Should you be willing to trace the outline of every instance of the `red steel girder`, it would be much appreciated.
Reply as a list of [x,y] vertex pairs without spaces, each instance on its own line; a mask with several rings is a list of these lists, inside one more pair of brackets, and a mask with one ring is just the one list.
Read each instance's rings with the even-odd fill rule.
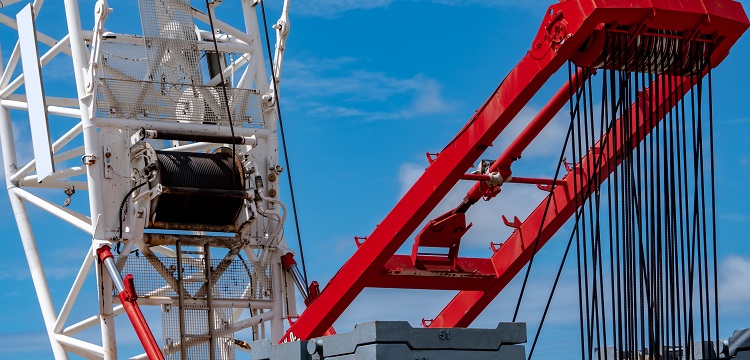
[[[556,71],[577,52],[598,25],[602,23],[656,28],[663,30],[686,31],[716,34],[713,64],[718,64],[747,27],[747,18],[739,3],[728,0],[683,1],[679,0],[566,0],[550,7],[531,49],[509,74],[492,95],[430,165],[424,173],[332,279],[315,302],[310,305],[290,328],[285,339],[309,339],[323,334],[361,291],[375,279],[392,256],[463,175],[549,78]],[[451,313],[464,310],[479,313],[503,286],[497,285],[486,291],[462,291],[431,326],[467,326],[475,317]],[[492,258],[496,268],[515,266],[520,262],[507,263],[497,252]],[[512,277],[512,271],[504,270],[497,279]],[[553,217],[554,221],[565,222]]]

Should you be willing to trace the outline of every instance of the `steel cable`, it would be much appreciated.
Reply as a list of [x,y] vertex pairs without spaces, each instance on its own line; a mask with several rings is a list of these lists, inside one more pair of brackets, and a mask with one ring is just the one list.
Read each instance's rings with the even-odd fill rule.
[[270,43],[266,13],[264,4],[265,0],[260,1],[268,57],[270,65],[273,84],[275,104],[276,106],[280,133],[285,162],[287,169],[287,174],[290,190],[290,195],[299,249],[301,262],[305,284],[309,287],[309,283],[306,269],[306,265],[303,248],[298,217],[295,197],[293,188],[291,168],[289,161],[281,112],[279,95],[277,86],[278,82],[276,77]]

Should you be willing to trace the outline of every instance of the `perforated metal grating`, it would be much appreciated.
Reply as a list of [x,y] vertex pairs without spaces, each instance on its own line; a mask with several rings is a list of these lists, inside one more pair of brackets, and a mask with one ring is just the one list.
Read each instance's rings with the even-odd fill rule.
[[[213,299],[222,300],[273,300],[273,295],[270,270],[269,264],[246,260],[234,259],[228,265],[223,273],[214,282],[212,289]],[[155,257],[150,260],[143,256],[130,255],[121,271],[121,275],[129,274],[133,275],[137,293],[139,297],[169,297],[177,300],[177,260],[173,257]],[[205,278],[205,263],[204,259],[185,256],[183,260],[183,269],[184,287],[188,295],[184,298],[195,299],[206,299]],[[212,273],[216,273],[222,261],[221,259],[211,259]]]
[[[213,123],[229,125],[229,115],[236,126],[262,127],[265,123],[261,106],[261,93],[253,89],[226,88],[226,99],[222,89],[208,86],[147,80],[151,77],[148,71],[145,47],[136,45],[104,42],[102,46],[100,61],[102,65],[98,80],[96,108],[96,116],[146,120],[158,120],[197,123]],[[226,109],[227,99],[230,111]]]
[[189,84],[197,85],[202,83],[202,75],[200,65],[200,54],[197,37],[189,0],[139,0],[140,14],[149,62],[149,80],[159,82]]
[[148,60],[145,47],[141,45],[126,43],[122,43],[105,41],[101,44],[100,55],[100,60],[99,75],[104,78],[137,81],[148,80],[147,76],[148,70]]
[[[210,350],[208,328],[208,324],[212,322],[214,326],[213,332],[214,354],[216,359],[229,360],[235,360],[234,341],[234,334],[231,330],[232,324],[232,312],[230,308],[213,307],[213,321],[209,320],[209,313],[206,307],[184,306],[184,327],[185,331],[184,344],[187,359],[209,359]],[[182,359],[180,351],[182,339],[180,335],[179,307],[165,304],[162,308],[162,330],[164,342],[163,352],[166,360],[178,360]]]
[[201,53],[189,2],[188,0],[139,0],[145,46],[105,41],[101,44],[100,65],[97,87],[96,116],[145,120],[157,120],[228,125],[230,118],[235,126],[261,127],[265,125],[260,92],[252,89],[226,88],[226,96],[221,88],[204,86],[201,65]]

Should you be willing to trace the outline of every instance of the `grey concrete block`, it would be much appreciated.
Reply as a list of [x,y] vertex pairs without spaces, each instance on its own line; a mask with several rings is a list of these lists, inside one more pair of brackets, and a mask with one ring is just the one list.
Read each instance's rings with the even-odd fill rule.
[[746,328],[748,329],[735,330],[732,335],[729,339],[729,356],[732,357],[737,356],[739,352],[745,351],[750,352],[750,328]]
[[503,345],[497,350],[476,351],[470,350],[444,349],[419,350],[415,349],[411,349],[405,344],[371,344],[358,347],[353,354],[343,354],[339,356],[325,356],[324,359],[337,360],[455,360],[460,359],[483,360],[525,360],[525,350],[523,346],[519,345]]
[[[719,353],[717,355],[717,346],[716,341],[704,341],[700,342],[694,342],[685,346],[692,346],[692,351],[691,358],[698,360],[707,360],[724,359],[727,357],[724,355],[726,351],[724,343],[720,341],[718,345],[719,349]],[[683,359],[687,359],[688,353],[685,349],[683,352]]]
[[419,360],[427,359],[436,360],[469,359],[478,360],[525,360],[525,348],[518,344],[526,342],[526,328],[524,323],[500,323],[496,329],[447,329],[413,328],[406,322],[376,321],[357,325],[353,332],[277,345],[267,340],[251,342],[251,355],[253,360]]
[[252,360],[310,360],[310,356],[307,350],[307,341],[298,341],[280,344],[274,344],[268,339],[256,341],[250,343],[251,348],[250,351]]
[[402,321],[375,321],[356,325],[353,332],[326,337],[312,339],[308,344],[308,351],[312,354],[322,351],[325,357],[354,353],[357,348],[364,345],[378,343],[403,343],[412,349],[423,349],[428,350],[443,349],[496,351],[503,344],[509,345],[522,343],[526,341],[526,329],[524,323],[500,323],[496,329],[474,329],[454,328],[450,329],[412,328],[408,322]]

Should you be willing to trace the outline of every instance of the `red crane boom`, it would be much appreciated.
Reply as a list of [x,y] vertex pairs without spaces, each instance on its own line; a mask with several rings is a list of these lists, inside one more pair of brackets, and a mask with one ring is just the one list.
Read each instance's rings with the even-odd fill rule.
[[[500,174],[477,183],[469,192],[463,202],[453,210],[433,220],[417,235],[411,256],[394,254],[460,179],[468,178],[466,172],[556,71],[569,59],[582,67],[589,67],[602,55],[606,32],[620,32],[636,36],[670,36],[689,41],[710,43],[712,48],[710,63],[715,66],[727,56],[730,49],[750,24],[740,3],[729,0],[566,0],[549,7],[532,47],[484,104],[446,147],[437,155],[423,174],[290,328],[284,340],[322,336],[365,287],[374,287],[460,290],[456,296],[429,326],[434,327],[466,327],[476,318],[532,257],[575,212],[585,193],[573,189],[571,172],[559,180],[554,188],[538,183],[552,192],[551,206],[545,218],[546,199],[523,221],[506,222],[516,228],[509,239],[488,258],[459,258],[458,253],[461,237],[468,229],[465,218],[466,210],[480,199],[494,197],[503,181],[513,181],[511,165],[570,98],[571,90],[583,84],[587,72],[579,72],[570,79],[489,169]],[[646,95],[641,94],[631,108],[630,117],[617,120],[631,122],[633,141],[624,142],[608,133],[571,169],[588,173],[587,160],[595,155],[601,162],[600,169],[612,169],[619,163],[616,155],[623,150],[632,150],[670,110],[674,99],[682,98],[694,83],[696,77],[677,76],[673,93],[657,89]],[[420,254],[422,246],[445,248],[447,255]],[[603,182],[610,173],[603,171],[590,181]]]

